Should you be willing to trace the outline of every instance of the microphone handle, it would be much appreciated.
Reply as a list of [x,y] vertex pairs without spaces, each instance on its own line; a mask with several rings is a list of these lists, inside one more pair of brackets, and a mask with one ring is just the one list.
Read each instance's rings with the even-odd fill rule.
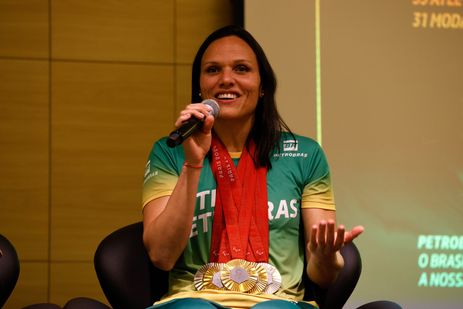
[[194,133],[198,126],[202,126],[203,120],[198,120],[197,118],[193,117],[189,119],[184,123],[176,130],[172,131],[169,135],[169,137],[166,142],[168,146],[172,148],[177,146],[181,144],[186,139],[191,135]]

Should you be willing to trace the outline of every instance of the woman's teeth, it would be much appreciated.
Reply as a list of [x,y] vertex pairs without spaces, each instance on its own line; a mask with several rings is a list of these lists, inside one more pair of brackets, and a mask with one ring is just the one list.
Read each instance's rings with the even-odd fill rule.
[[216,96],[218,97],[216,98],[221,99],[234,99],[238,96],[235,94],[220,94]]

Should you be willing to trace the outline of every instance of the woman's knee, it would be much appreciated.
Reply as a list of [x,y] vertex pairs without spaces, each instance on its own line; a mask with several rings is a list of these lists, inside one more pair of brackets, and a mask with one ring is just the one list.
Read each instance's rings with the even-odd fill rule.
[[218,307],[216,306],[212,303],[206,300],[198,298],[180,298],[164,303],[165,304],[156,305],[149,308],[158,309],[156,308],[163,309],[189,309],[193,308],[204,309],[209,309],[224,308],[222,307]]

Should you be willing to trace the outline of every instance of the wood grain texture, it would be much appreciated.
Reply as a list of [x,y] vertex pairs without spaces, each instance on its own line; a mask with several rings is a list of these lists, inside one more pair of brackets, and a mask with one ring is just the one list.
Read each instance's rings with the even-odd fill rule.
[[0,57],[14,57],[49,58],[49,29],[48,0],[1,0],[0,5]]
[[141,220],[141,192],[144,167],[152,142],[170,129],[173,122],[173,69],[169,66],[72,63],[55,63],[53,67],[53,120],[52,149],[53,153],[52,184],[52,259],[63,260],[80,260],[91,261],[98,242],[108,233],[121,225]]
[[154,0],[128,1],[106,0],[102,1],[82,0],[52,1],[52,53],[54,58],[105,61],[129,61],[173,63],[173,31],[174,27],[173,10],[173,1]]
[[0,191],[0,232],[6,236],[14,245],[21,259],[45,261],[48,257],[48,252],[49,162],[48,65],[46,61],[0,60]]
[[197,1],[185,0],[177,0],[176,13],[176,51],[176,62],[186,64],[192,63],[196,52],[202,42],[210,33],[218,28],[232,23],[233,20],[231,12],[232,8],[232,1],[228,0],[201,0]]

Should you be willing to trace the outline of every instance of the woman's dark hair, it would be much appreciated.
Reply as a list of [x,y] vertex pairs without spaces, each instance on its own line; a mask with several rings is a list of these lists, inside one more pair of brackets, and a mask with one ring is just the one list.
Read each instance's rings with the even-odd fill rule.
[[250,33],[241,27],[233,25],[226,26],[215,31],[207,37],[200,47],[194,59],[192,70],[192,102],[200,102],[202,99],[200,95],[200,83],[201,63],[204,53],[211,43],[221,38],[231,36],[237,36],[246,42],[251,48],[255,54],[257,59],[261,81],[261,90],[264,95],[260,97],[256,107],[254,124],[249,137],[255,141],[257,153],[255,158],[255,163],[257,167],[264,166],[271,169],[270,154],[275,148],[279,150],[279,143],[282,131],[285,130],[291,132],[289,128],[278,113],[275,100],[275,95],[277,82],[272,68],[262,48]]

